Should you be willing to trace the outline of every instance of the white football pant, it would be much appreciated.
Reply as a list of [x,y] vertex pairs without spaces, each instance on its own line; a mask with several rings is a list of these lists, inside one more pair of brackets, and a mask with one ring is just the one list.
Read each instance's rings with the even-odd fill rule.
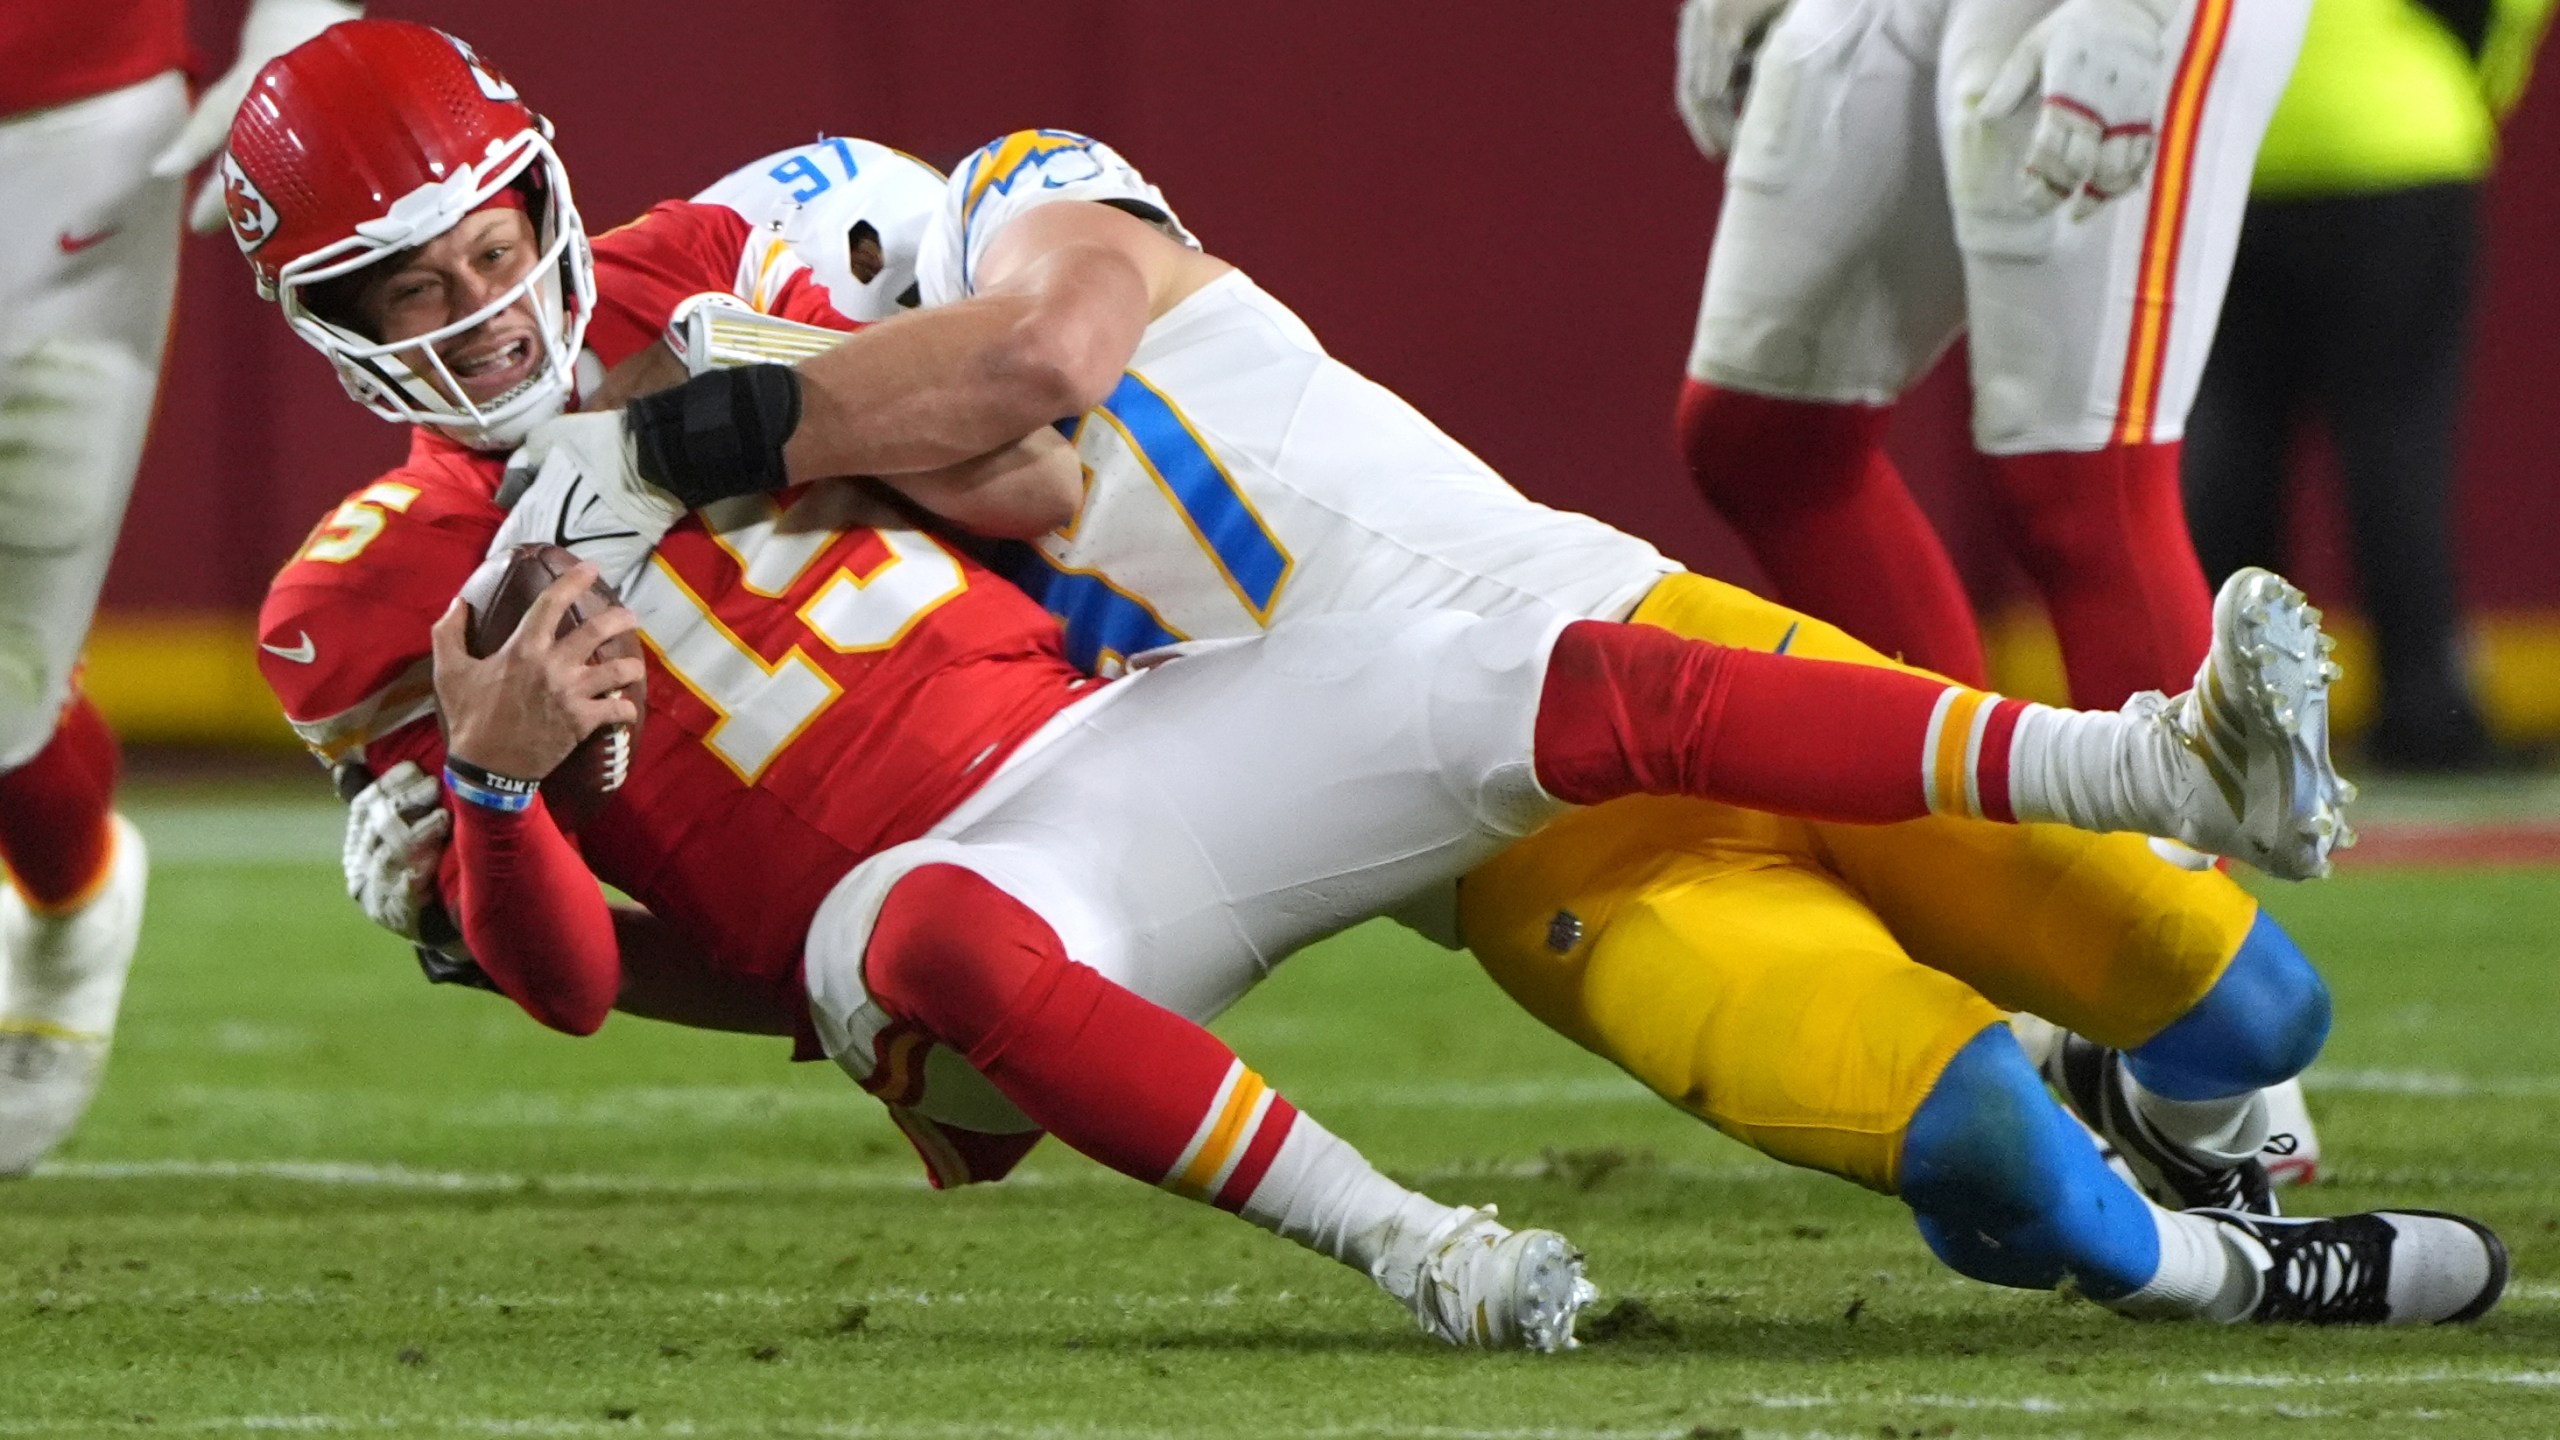
[[2148,179],[2083,222],[2069,219],[2067,205],[2039,216],[2023,202],[2021,168],[2038,103],[1994,124],[1974,119],[1972,104],[2022,36],[2059,0],[1792,0],[1759,55],[1729,169],[1688,373],[1720,387],[1805,401],[1888,405],[1928,370],[1961,330],[1969,335],[1976,445],[1988,455],[2078,450],[2180,439],[2225,292],[2258,144],[2299,50],[2310,0],[2186,0],[2166,40],[2166,78],[2156,154]]
[[[979,791],[923,838],[878,854],[836,885],[813,923],[805,962],[814,1022],[828,1053],[859,1081],[871,1074],[874,1038],[892,1022],[867,996],[861,960],[890,887],[920,865],[952,864],[979,874],[1051,925],[1070,957],[1153,1002],[1205,1023],[1297,949],[1378,914],[1436,907],[1454,932],[1454,880],[1563,810],[1534,778],[1533,730],[1550,649],[1569,617],[1538,611],[1486,620],[1450,612],[1330,616],[1283,624],[1256,638],[1205,643],[1111,685],[1049,722]],[[916,1110],[932,1119],[998,1133],[1031,1127],[949,1050],[935,1049]]]
[[147,175],[150,159],[172,139],[188,114],[185,83],[173,72],[104,95],[0,120],[0,336],[0,771],[22,764],[45,744],[66,701],[140,461],[174,298],[184,183]]

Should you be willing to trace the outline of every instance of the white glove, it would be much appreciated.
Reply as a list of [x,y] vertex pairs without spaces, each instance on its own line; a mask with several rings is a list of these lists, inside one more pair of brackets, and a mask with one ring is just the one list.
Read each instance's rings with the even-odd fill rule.
[[757,312],[728,292],[704,292],[682,301],[665,328],[664,337],[671,351],[685,364],[690,375],[699,376],[713,370],[763,363],[797,364],[844,343],[847,333]]
[[560,545],[598,566],[600,578],[620,592],[625,592],[658,541],[686,512],[679,500],[641,478],[621,411],[564,415],[537,425],[510,461],[499,501],[513,509],[488,551],[494,556],[525,542]]
[[[153,161],[150,174],[166,179],[187,174],[224,147],[234,116],[259,71],[272,60],[301,45],[336,23],[361,18],[364,8],[354,0],[253,0],[243,25],[236,63],[203,91],[181,133]],[[188,213],[188,224],[195,232],[208,233],[224,228],[228,218],[219,176],[209,177],[199,189]]]
[[440,782],[413,762],[404,761],[381,774],[351,799],[341,860],[348,893],[375,924],[420,944],[422,915],[435,899],[436,878],[449,833],[450,817],[442,806]]
[[1747,91],[1752,60],[1787,0],[1686,0],[1679,21],[1675,102],[1697,146],[1710,159],[1720,159],[1730,153]]
[[2042,214],[2070,198],[2073,220],[2084,219],[2106,202],[2140,185],[2154,155],[2156,119],[2164,98],[2168,16],[2165,0],[2066,0],[2025,35],[2001,66],[1979,104],[1982,117],[1991,121],[2013,114],[2040,91],[2044,101],[2024,162],[2023,196],[2031,209]]

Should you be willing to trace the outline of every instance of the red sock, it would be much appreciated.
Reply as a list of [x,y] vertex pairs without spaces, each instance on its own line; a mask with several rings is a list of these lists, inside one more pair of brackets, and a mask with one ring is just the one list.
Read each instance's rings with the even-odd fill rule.
[[865,982],[877,1003],[955,1050],[1032,1120],[1081,1153],[1133,1178],[1236,1211],[1259,1183],[1293,1124],[1297,1112],[1208,1031],[1069,960],[1052,929],[1025,906],[967,869],[931,864],[898,881],[882,909],[865,958]]
[[1994,458],[1994,469],[2013,550],[2044,598],[2059,640],[2075,707],[2114,710],[2136,691],[2157,689],[2174,694],[2188,688],[2210,642],[2211,596],[2186,527],[2179,477],[2180,444],[2169,442],[2074,453],[2052,452]]
[[0,857],[30,907],[40,912],[62,912],[82,905],[105,877],[113,845],[111,811],[121,761],[115,738],[89,698],[75,691],[47,744],[25,763],[0,775]]
[[1890,823],[1938,812],[2010,820],[2009,751],[2023,703],[1901,671],[1847,663],[1784,657],[1688,640],[1652,627],[1585,621],[1566,626],[1551,654],[1534,733],[1537,776],[1548,793],[1571,804],[1595,804],[1631,794],[1685,795],[1805,818],[1854,823]]
[[1984,683],[1985,671],[1975,616],[1946,550],[1882,447],[1889,410],[1874,407],[1794,401],[1728,390],[1689,379],[1678,404],[1682,449],[1701,491],[1742,537],[1785,603],[1832,622],[1886,653],[1974,686]]

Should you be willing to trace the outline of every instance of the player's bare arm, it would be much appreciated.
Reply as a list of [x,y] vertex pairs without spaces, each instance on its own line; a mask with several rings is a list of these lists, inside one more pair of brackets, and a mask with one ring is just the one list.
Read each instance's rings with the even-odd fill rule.
[[[604,481],[602,499],[634,533],[661,535],[685,507],[836,476],[877,476],[965,528],[1006,539],[1039,536],[1067,522],[1082,502],[1081,467],[1036,453],[991,465],[985,477],[926,476],[994,454],[1102,401],[1124,372],[1149,322],[1233,267],[1185,247],[1135,215],[1100,203],[1061,201],[1016,219],[1000,234],[983,262],[979,294],[868,327],[795,367],[762,365],[709,377],[626,410],[627,423],[571,415],[539,427],[520,459],[540,468],[565,455],[578,473]],[[701,405],[728,411],[733,424],[708,430],[688,418]]]
[[1019,439],[987,454],[937,469],[882,479],[920,506],[967,531],[996,539],[1033,539],[1071,522],[1083,497],[1083,470],[1074,448],[1053,428],[1044,424]]
[[[1082,499],[1082,469],[1070,445],[1043,421],[1026,433],[987,451],[940,467],[880,478],[924,509],[972,533],[1003,539],[1032,539],[1069,522]],[[589,411],[614,410],[688,379],[685,364],[662,339],[616,365],[582,407]]]
[[1116,386],[1150,321],[1232,267],[1187,248],[1133,215],[1098,203],[1075,202],[1043,206],[1008,225],[988,250],[977,296],[876,326],[800,366],[803,413],[783,454],[792,480],[840,474],[895,475],[952,464],[1094,407]]

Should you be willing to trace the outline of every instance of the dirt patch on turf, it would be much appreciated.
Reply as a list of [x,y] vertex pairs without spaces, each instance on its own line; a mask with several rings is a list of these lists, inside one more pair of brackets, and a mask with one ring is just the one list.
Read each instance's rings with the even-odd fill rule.
[[2523,867],[2560,867],[2560,821],[2529,821],[2521,822],[2395,822],[2362,826],[2358,846],[2339,855],[2341,864],[2359,871],[2380,868]]

